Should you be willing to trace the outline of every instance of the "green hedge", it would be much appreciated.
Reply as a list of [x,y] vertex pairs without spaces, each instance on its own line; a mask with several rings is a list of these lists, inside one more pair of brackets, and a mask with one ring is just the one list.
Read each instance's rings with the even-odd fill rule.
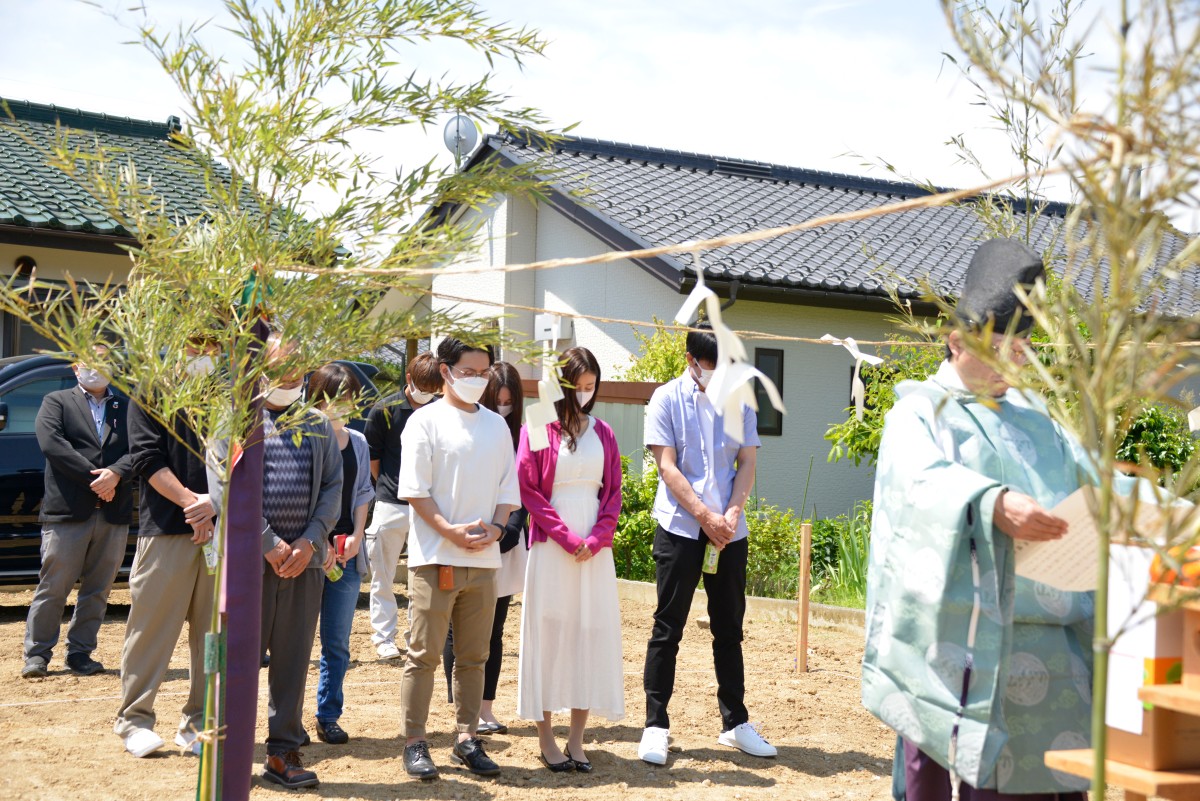
[[[871,504],[863,502],[850,513],[813,521],[812,585],[814,589],[812,599],[861,607],[865,598],[865,567]],[[801,520],[790,510],[767,504],[759,504],[745,513],[750,531],[747,574],[747,594],[761,597],[795,598],[797,594]],[[656,525],[652,512],[658,477],[654,465],[648,462],[643,473],[633,472],[629,457],[624,457],[623,506],[613,544],[614,557],[618,578],[654,582],[656,573],[651,549]]]

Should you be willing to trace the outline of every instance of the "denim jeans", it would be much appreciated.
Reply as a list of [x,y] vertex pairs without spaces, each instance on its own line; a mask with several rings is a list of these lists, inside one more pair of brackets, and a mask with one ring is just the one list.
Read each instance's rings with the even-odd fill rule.
[[343,681],[349,665],[350,656],[349,641],[354,615],[360,592],[361,578],[356,569],[356,560],[351,560],[344,567],[342,576],[336,583],[325,578],[320,617],[319,632],[321,647],[317,693],[317,719],[324,724],[339,720],[343,710]]

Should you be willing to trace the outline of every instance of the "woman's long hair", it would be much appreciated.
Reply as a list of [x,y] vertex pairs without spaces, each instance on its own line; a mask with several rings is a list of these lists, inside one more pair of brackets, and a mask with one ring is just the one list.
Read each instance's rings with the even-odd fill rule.
[[519,444],[520,428],[523,415],[523,391],[520,377],[516,369],[512,364],[501,361],[492,365],[487,386],[480,400],[481,405],[495,413],[498,408],[497,400],[501,389],[507,388],[512,396],[513,410],[505,419],[512,435],[514,451]]
[[[584,415],[589,414],[594,406],[599,393],[601,371],[598,363],[594,356],[588,349],[581,347],[572,347],[563,353],[561,358],[564,363],[561,369],[561,375],[564,392],[564,398],[556,402],[555,406],[562,429],[562,437],[566,440],[569,450],[574,452],[576,447],[576,432],[581,433]],[[593,373],[596,377],[596,391],[586,405],[581,408],[578,402],[574,388],[585,373]]]

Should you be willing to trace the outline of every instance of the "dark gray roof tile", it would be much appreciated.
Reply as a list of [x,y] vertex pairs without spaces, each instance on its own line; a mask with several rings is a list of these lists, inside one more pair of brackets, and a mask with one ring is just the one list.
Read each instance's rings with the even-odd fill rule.
[[[520,163],[548,159],[562,172],[560,186],[565,197],[587,191],[582,203],[600,211],[613,227],[653,246],[786,225],[828,215],[881,206],[895,200],[929,195],[927,189],[911,184],[586,139],[567,137],[548,155],[543,147],[515,135],[490,136],[486,147]],[[947,294],[957,294],[974,247],[987,234],[970,207],[951,206],[893,214],[713,251],[706,256],[706,275],[768,286],[815,287],[848,294],[882,296],[900,279],[900,296],[917,298],[916,284],[924,278]],[[1200,288],[1193,270],[1164,290],[1163,300],[1192,313],[1200,311]],[[1054,202],[1036,222],[1034,246],[1043,249],[1060,231],[1068,208]],[[1183,237],[1172,234],[1173,241],[1158,254],[1162,263],[1184,246]],[[662,260],[680,271],[690,268],[691,257],[669,256]]]

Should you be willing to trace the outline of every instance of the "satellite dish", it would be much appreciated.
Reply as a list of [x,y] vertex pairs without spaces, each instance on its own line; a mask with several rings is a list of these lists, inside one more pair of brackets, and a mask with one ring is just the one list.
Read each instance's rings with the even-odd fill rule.
[[465,155],[469,154],[474,148],[478,140],[478,132],[473,122],[469,117],[460,114],[455,116],[449,121],[444,130],[444,141],[447,148],[455,156],[456,166]]

